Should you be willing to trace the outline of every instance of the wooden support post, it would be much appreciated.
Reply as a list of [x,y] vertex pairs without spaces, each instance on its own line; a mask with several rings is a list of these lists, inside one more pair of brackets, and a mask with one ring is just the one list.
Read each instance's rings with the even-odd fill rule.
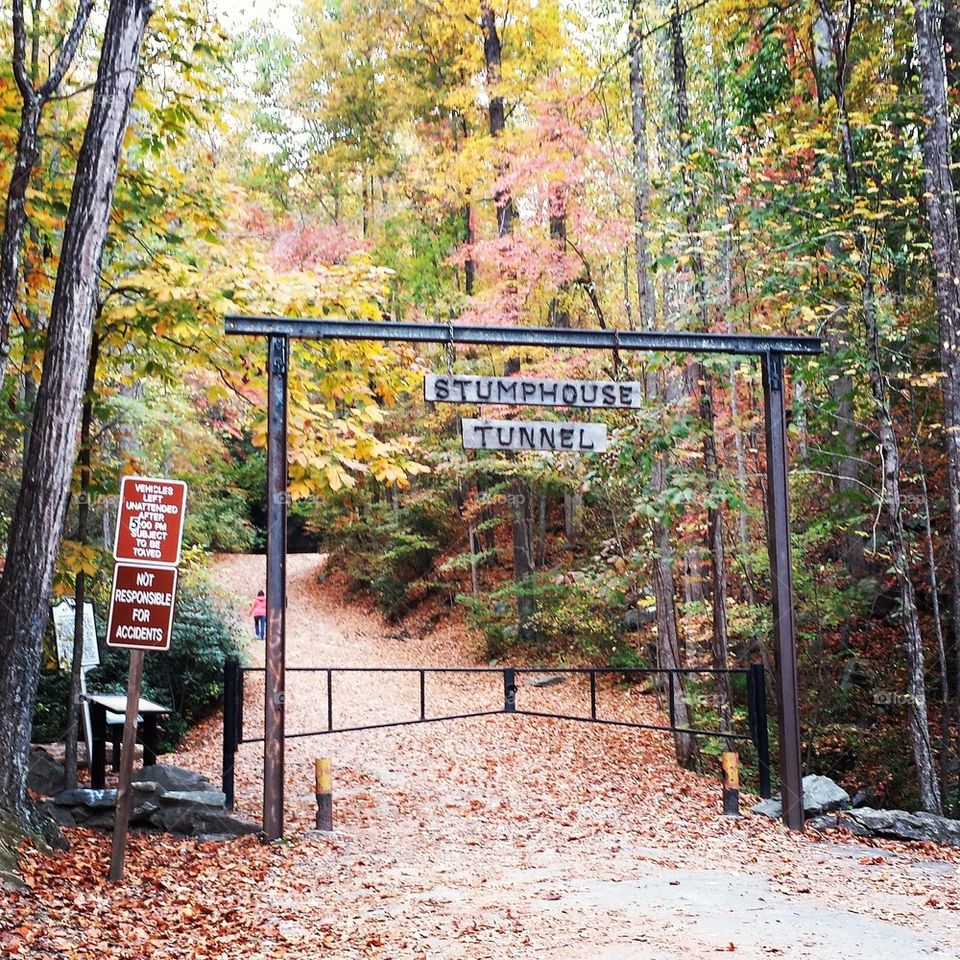
[[721,756],[723,799],[723,816],[739,817],[739,757],[736,752],[726,751]]
[[783,800],[783,822],[792,829],[803,830],[802,761],[799,715],[789,511],[786,427],[783,354],[771,351],[762,359],[766,437],[767,492],[769,521],[768,542],[771,576],[771,593],[774,621],[775,654],[779,695],[778,707],[781,793]]
[[332,781],[331,760],[327,758],[316,758],[315,763],[315,789],[317,805],[316,824],[316,829],[322,831],[329,832],[333,830],[332,792]]
[[133,649],[130,653],[127,699],[116,808],[109,877],[110,882],[119,882],[123,877],[132,789],[131,785],[137,726],[138,711],[145,653],[143,649]]
[[267,535],[267,613],[265,655],[264,788],[263,817],[264,837],[270,842],[283,836],[284,814],[285,653],[287,470],[287,395],[289,348],[286,336],[270,336],[269,341],[268,372]]

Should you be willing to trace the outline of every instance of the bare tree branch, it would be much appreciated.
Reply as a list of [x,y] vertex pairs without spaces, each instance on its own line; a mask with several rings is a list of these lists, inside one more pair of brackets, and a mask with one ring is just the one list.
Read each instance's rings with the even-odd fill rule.
[[26,32],[24,14],[23,0],[13,0],[12,9],[12,20],[14,39],[12,62],[13,71],[16,82],[24,101],[33,101],[37,95],[27,74],[26,67]]
[[39,95],[42,100],[47,100],[58,88],[75,55],[88,18],[93,8],[93,0],[79,0],[78,6],[73,23],[60,48],[56,63],[50,72],[46,80],[40,87]]

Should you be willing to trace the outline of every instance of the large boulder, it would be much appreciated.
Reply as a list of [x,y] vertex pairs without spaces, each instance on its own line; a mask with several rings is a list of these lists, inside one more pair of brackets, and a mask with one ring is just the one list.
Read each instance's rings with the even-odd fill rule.
[[839,825],[846,826],[851,822],[872,836],[905,840],[929,841],[960,847],[960,820],[955,820],[924,812],[911,813],[900,810],[881,810],[866,807],[846,812]]
[[66,785],[66,776],[64,766],[56,761],[47,750],[38,746],[32,746],[30,751],[27,786],[35,794],[42,797],[52,796],[63,791]]
[[205,791],[211,789],[213,785],[209,779],[188,769],[169,764],[155,764],[141,769],[135,772],[132,779],[136,781],[145,781],[155,783],[162,794],[169,792],[198,791]]
[[[802,785],[805,817],[814,817],[840,810],[847,810],[851,804],[849,794],[828,777],[811,774],[803,778]],[[774,798],[763,801],[752,808],[752,812],[776,819],[782,817],[782,801],[779,793]]]
[[[225,808],[225,795],[205,778],[188,770],[170,765],[154,765],[138,772],[132,784],[130,825],[158,829],[171,833],[218,838],[227,838],[258,833],[261,827],[232,816]],[[62,791],[42,805],[44,809],[59,825],[112,828],[117,798],[117,790],[81,789]]]
[[225,806],[226,800],[225,794],[218,790],[198,790],[194,791],[167,791],[160,796],[164,805],[176,803],[186,807],[206,807],[221,808]]
[[165,804],[151,816],[150,823],[166,832],[195,836],[236,837],[260,832],[260,826],[242,820],[227,813],[221,808],[209,807],[198,805],[186,805],[178,804]]

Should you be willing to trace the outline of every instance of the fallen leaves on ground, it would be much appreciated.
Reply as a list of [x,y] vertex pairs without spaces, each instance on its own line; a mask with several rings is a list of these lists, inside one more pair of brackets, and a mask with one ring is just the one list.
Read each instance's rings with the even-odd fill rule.
[[[960,908],[959,851],[930,845],[862,841],[839,834],[800,836],[763,817],[722,818],[719,772],[695,775],[675,767],[668,736],[638,730],[502,715],[410,727],[289,740],[286,755],[287,842],[266,846],[253,839],[216,843],[141,834],[131,836],[124,884],[106,885],[109,837],[72,829],[69,852],[24,851],[25,890],[1,895],[0,951],[4,956],[141,960],[332,957],[338,960],[437,960],[441,958],[586,960],[602,946],[634,960],[681,954],[693,960],[729,951],[746,956],[821,957],[832,932],[809,926],[820,911],[875,921],[933,939],[945,951],[959,947],[951,919]],[[292,556],[287,663],[298,666],[461,665],[474,662],[465,630],[451,615],[437,625],[436,610],[398,635],[368,610],[347,601],[336,577],[318,586],[313,557]],[[419,710],[418,675],[358,673],[335,678],[335,721],[338,725],[404,718]],[[428,712],[463,712],[496,708],[503,692],[500,676],[446,674],[428,677]],[[297,673],[287,677],[287,731],[311,731],[326,725],[326,675]],[[193,730],[174,761],[219,779],[220,726],[215,717]],[[650,722],[659,720],[657,701],[637,689],[600,685],[601,716]],[[530,709],[582,712],[589,692],[578,682],[536,689],[523,676],[517,702]],[[243,745],[237,763],[237,812],[260,819],[262,746]],[[263,583],[263,558],[225,557],[215,568],[220,587],[246,601]],[[313,759],[333,758],[335,834],[314,835]],[[246,736],[257,736],[262,708],[262,678],[248,673],[245,700]],[[792,911],[808,932],[798,939],[786,921],[778,934],[752,929],[770,909]],[[709,891],[715,881],[747,892],[727,906]],[[262,646],[253,645],[250,659],[262,663]],[[746,929],[759,954],[738,939]]]

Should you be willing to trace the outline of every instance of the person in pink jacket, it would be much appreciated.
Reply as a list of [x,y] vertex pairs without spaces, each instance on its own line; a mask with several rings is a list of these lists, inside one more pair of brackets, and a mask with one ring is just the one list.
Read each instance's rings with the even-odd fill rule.
[[266,599],[264,590],[259,590],[255,598],[249,614],[254,618],[254,627],[256,638],[262,640],[265,638],[266,618]]

